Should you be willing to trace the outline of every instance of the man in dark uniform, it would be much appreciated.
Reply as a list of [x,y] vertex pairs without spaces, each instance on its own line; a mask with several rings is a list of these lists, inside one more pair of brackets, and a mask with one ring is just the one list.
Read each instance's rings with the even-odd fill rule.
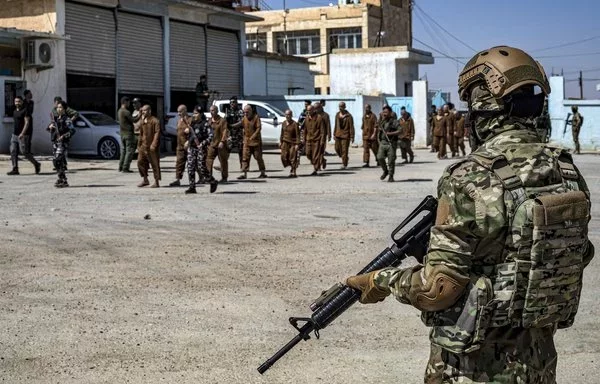
[[394,178],[396,154],[397,148],[398,136],[400,133],[398,122],[399,121],[392,116],[393,112],[390,106],[386,105],[382,109],[381,117],[378,128],[378,137],[379,147],[377,159],[383,171],[383,172],[380,178],[383,181],[389,176],[388,182],[394,182]]
[[227,148],[229,152],[237,151],[241,170],[242,167],[243,157],[243,131],[242,120],[244,116],[244,113],[238,102],[237,96],[233,96],[230,100],[230,106],[227,110],[226,119],[228,127],[229,135]]

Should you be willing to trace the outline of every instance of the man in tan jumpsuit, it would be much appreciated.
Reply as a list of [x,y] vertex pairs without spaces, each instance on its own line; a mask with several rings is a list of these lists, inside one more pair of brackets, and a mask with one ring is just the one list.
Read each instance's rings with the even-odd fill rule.
[[187,135],[184,129],[189,128],[191,119],[188,115],[186,105],[180,105],[177,109],[178,116],[177,129],[177,140],[176,153],[175,176],[176,180],[170,183],[169,186],[181,186],[180,180],[182,179],[184,173],[187,160],[187,152],[184,146],[187,139]]
[[281,160],[284,167],[290,166],[290,173],[289,177],[293,178],[297,177],[296,173],[297,165],[297,153],[300,142],[300,132],[298,123],[292,119],[292,111],[288,109],[285,113],[286,120],[282,123],[279,147],[281,150]]
[[378,144],[376,136],[377,128],[377,118],[372,112],[370,104],[365,104],[365,111],[362,122],[361,131],[362,129],[363,151],[363,156],[364,168],[368,168],[370,160],[370,151],[372,151],[375,157],[377,157],[378,148]]
[[346,169],[348,165],[348,152],[350,144],[354,142],[355,129],[352,115],[346,110],[346,104],[343,102],[339,102],[339,111],[335,117],[335,129],[334,133],[335,139],[335,150],[337,155],[342,158],[342,165],[341,169]]
[[148,105],[144,105],[141,110],[141,119],[140,132],[138,146],[138,166],[139,172],[143,179],[137,187],[143,187],[149,185],[148,174],[150,164],[151,165],[155,182],[150,188],[158,188],[161,177],[159,152],[160,136],[160,124],[158,119],[151,115],[151,107]]
[[211,118],[210,121],[213,132],[213,141],[209,144],[206,164],[211,176],[212,176],[214,161],[218,156],[221,167],[221,182],[227,182],[228,176],[228,164],[229,152],[226,146],[227,140],[229,136],[227,121],[218,114],[218,107],[214,105],[210,107]]
[[446,151],[447,120],[444,114],[443,109],[438,109],[438,114],[433,119],[433,144],[434,148],[438,154],[438,159],[443,159],[447,158]]
[[412,163],[414,159],[414,154],[412,150],[412,142],[414,139],[415,131],[414,126],[414,122],[410,114],[406,111],[405,107],[401,107],[401,115],[399,120],[400,132],[398,139],[399,139],[399,144],[401,151],[401,156],[404,160],[403,163]]
[[243,146],[242,169],[242,174],[237,178],[240,180],[246,179],[249,168],[249,164],[251,156],[255,158],[258,164],[260,172],[259,178],[266,178],[265,165],[262,156],[261,121],[259,115],[255,113],[250,105],[246,105],[244,108],[244,118],[242,119],[243,133]]
[[325,144],[326,138],[327,137],[326,126],[322,116],[317,113],[317,106],[309,106],[307,109],[307,115],[304,126],[304,146],[307,158],[308,158],[313,166],[314,170],[311,175],[317,175],[319,170],[321,169],[323,154],[322,149]]
[[314,105],[317,105],[318,112],[322,117],[326,127],[326,131],[327,137],[322,149],[322,169],[326,169],[327,161],[325,156],[327,153],[326,149],[328,141],[331,141],[332,135],[332,131],[330,117],[328,113],[324,111],[325,101],[326,100],[322,100]]
[[456,149],[458,155],[459,149],[462,153],[463,158],[466,154],[465,149],[465,145],[464,143],[466,135],[465,123],[465,119],[461,112],[457,112],[456,115],[455,126],[454,131],[454,135],[456,142]]

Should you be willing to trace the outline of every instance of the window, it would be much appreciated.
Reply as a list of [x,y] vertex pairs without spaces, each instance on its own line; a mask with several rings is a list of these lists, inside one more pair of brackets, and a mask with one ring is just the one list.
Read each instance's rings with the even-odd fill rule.
[[266,52],[267,50],[266,37],[266,33],[255,33],[253,34],[247,34],[246,37],[247,49],[261,51]]
[[334,49],[358,48],[362,48],[362,33],[360,27],[353,28],[348,28],[328,29],[328,36],[329,52]]
[[320,95],[321,93],[321,88],[314,88],[314,94],[316,95]]
[[303,55],[316,54],[320,53],[320,38],[318,30],[308,30],[306,31],[293,31],[287,32],[287,50],[285,49],[286,45],[286,34],[281,32],[275,34],[276,44],[276,49],[278,53],[286,53],[290,55]]
[[258,114],[261,119],[266,118],[271,118],[274,116],[268,110],[261,106],[258,106],[252,105],[253,110]]
[[330,87],[327,87],[327,94],[330,95],[331,93]]

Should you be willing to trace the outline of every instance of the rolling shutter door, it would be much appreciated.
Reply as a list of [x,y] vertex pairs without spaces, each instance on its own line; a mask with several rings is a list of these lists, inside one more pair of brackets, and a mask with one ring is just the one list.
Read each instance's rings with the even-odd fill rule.
[[174,21],[170,21],[170,60],[171,88],[183,91],[193,91],[201,75],[206,74],[205,45],[205,35],[203,26]]
[[88,75],[101,75],[114,77],[116,70],[116,36],[114,15],[113,10],[67,2],[65,6],[65,33],[71,37],[66,42],[66,72]]
[[118,72],[119,92],[124,93],[155,94],[163,94],[164,85],[163,74],[163,37],[161,21],[157,18],[122,12],[118,12],[118,43],[119,55]]
[[218,91],[221,98],[229,99],[232,95],[241,96],[240,92],[240,69],[242,57],[240,50],[240,45],[236,33],[209,28],[207,31],[208,35],[208,66],[207,77],[209,89]]

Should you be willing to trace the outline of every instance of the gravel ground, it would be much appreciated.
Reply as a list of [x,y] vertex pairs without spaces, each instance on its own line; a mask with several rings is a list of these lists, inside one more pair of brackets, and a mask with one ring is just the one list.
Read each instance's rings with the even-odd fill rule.
[[[254,171],[248,180],[237,182],[237,155],[232,156],[230,183],[219,185],[217,193],[210,195],[207,187],[199,187],[197,195],[184,195],[185,188],[136,189],[139,175],[117,173],[117,161],[70,159],[69,189],[55,189],[51,162],[44,160],[41,175],[33,175],[33,167],[22,162],[20,176],[6,176],[11,161],[0,161],[0,368],[0,381],[12,383],[421,383],[428,355],[427,329],[421,324],[417,310],[388,299],[380,305],[354,306],[321,333],[321,339],[302,342],[261,377],[255,369],[297,333],[288,323],[289,316],[309,316],[309,305],[324,289],[359,270],[389,244],[389,234],[426,194],[435,194],[437,181],[448,161],[439,162],[426,150],[417,150],[414,164],[397,167],[396,183],[379,182],[380,169],[361,169],[362,148],[350,150],[351,167],[341,171],[338,157],[329,157],[328,170],[319,177],[308,177],[312,167],[303,158],[298,179],[287,179],[288,171],[282,169],[276,149],[265,154],[269,178],[262,181]],[[581,309],[574,327],[557,333],[559,383],[598,383],[595,372],[600,356],[599,308],[594,298],[599,293],[599,262],[595,259],[587,269]],[[593,216],[589,235],[599,245],[598,194],[600,157],[588,153],[575,158],[593,193]],[[164,186],[173,180],[174,156],[162,158]]]

